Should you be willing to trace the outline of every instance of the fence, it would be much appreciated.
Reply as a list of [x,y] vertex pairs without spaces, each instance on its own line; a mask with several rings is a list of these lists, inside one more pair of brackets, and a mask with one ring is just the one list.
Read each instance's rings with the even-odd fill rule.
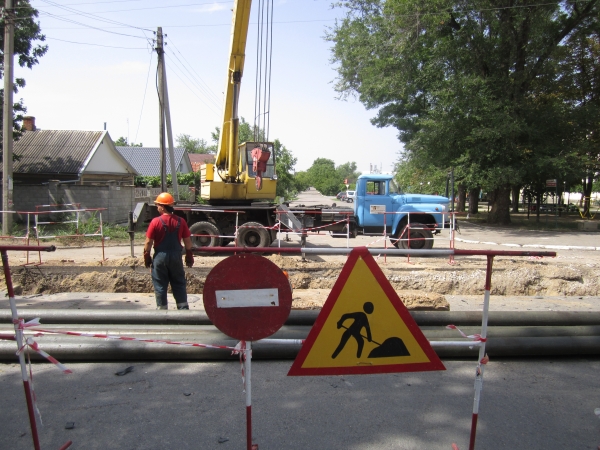
[[[133,342],[191,346],[219,349],[227,349],[244,356],[244,384],[247,391],[247,407],[249,402],[251,367],[250,342],[241,341],[234,347],[217,345],[138,338],[129,336],[76,332],[57,329],[44,329],[37,319],[26,323],[19,316],[16,306],[8,259],[7,251],[16,250],[53,251],[53,247],[0,246],[15,333],[14,335],[0,335],[0,339],[16,341],[21,369],[34,445],[36,449],[40,449],[35,414],[35,399],[31,382],[31,375],[27,371],[24,352],[31,349],[54,364],[64,373],[72,372],[54,358],[43,351],[35,341],[34,337],[41,334],[60,334],[104,339],[117,339]],[[487,260],[481,330],[480,333],[468,336],[453,325],[448,325],[447,328],[456,330],[465,340],[449,341],[431,341],[430,345],[434,347],[441,345],[479,347],[475,373],[474,394],[471,427],[469,437],[469,450],[474,450],[485,367],[489,360],[486,353],[487,333],[493,262],[494,256],[509,256],[552,257],[556,256],[556,252],[457,250],[458,249],[438,250],[385,249],[385,254],[402,256],[408,254],[431,255],[479,255],[486,256]],[[281,254],[307,253],[316,254],[349,254],[354,251],[358,255],[367,256],[366,252],[380,254],[382,249],[304,248],[282,248],[275,251]],[[232,250],[240,253],[263,252],[273,252],[273,248],[249,248],[239,247]],[[252,440],[251,421],[247,424],[247,432],[249,447]],[[35,335],[24,340],[24,332],[27,330]],[[220,248],[212,250],[218,252],[227,252],[233,249]],[[72,444],[69,440],[62,448],[65,449]],[[273,343],[283,340],[268,339]],[[299,343],[297,339],[292,341],[295,344]],[[455,443],[452,448],[458,449]]]

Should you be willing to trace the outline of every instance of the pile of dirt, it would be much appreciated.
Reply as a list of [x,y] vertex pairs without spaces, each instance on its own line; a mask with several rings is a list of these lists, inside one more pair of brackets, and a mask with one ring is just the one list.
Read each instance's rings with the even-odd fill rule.
[[[47,261],[43,266],[43,270],[35,267],[13,268],[13,281],[19,293],[24,295],[72,292],[146,293],[153,292],[150,272],[143,268],[143,259],[127,257],[103,262],[103,270],[98,269],[98,261],[87,266],[71,260]],[[412,259],[410,264],[404,259],[388,257],[387,261],[378,261],[383,272],[405,303],[411,309],[442,310],[448,308],[443,295],[478,295],[484,292],[486,268],[486,258],[465,259],[454,265],[449,265],[447,259],[435,258]],[[512,296],[596,296],[600,290],[600,264],[584,260],[580,263],[571,261],[499,258],[494,263],[492,279],[492,295]],[[320,258],[304,259],[297,257],[272,255],[267,257],[278,266],[289,272],[295,308],[311,309],[321,307],[340,274],[345,258],[331,258],[325,261]],[[211,268],[224,258],[221,257],[196,258],[195,267],[186,270],[189,294],[202,294],[205,279]]]

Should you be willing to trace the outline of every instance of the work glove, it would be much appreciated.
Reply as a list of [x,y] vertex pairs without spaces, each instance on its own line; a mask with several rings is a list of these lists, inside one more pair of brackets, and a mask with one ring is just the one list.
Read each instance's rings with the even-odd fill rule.
[[191,268],[194,264],[194,257],[191,249],[187,250],[186,249],[185,262],[186,266],[189,268]]
[[152,264],[152,259],[150,253],[145,251],[143,255],[144,255],[144,264],[146,268],[150,268]]

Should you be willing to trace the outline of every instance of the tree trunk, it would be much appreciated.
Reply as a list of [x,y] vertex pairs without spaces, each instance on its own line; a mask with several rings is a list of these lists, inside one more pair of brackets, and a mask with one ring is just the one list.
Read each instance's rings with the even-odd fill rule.
[[543,193],[542,192],[538,192],[536,195],[536,222],[539,223],[540,221],[540,212],[542,200]]
[[591,218],[591,197],[592,191],[593,177],[589,175],[587,175],[583,184],[583,212],[582,217]]
[[469,204],[468,213],[471,214],[478,214],[480,187],[475,187],[477,188],[473,188],[469,189]]
[[464,212],[465,210],[466,196],[466,190],[465,185],[461,183],[462,184],[458,184],[457,202],[455,207],[455,211],[458,212]]
[[512,186],[512,212],[514,213],[518,213],[519,211],[519,204],[520,186]]
[[488,222],[496,224],[507,225],[511,223],[510,214],[510,192],[511,190],[509,185],[505,185],[495,189],[492,196],[493,199],[491,209],[488,215]]

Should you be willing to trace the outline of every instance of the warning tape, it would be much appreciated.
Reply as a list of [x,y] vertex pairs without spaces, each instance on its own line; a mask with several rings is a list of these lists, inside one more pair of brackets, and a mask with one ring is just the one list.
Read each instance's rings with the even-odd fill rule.
[[[28,328],[39,333],[58,334],[76,336],[118,340],[143,342],[150,343],[160,343],[164,344],[206,348],[221,349],[232,350],[232,354],[236,354],[239,349],[235,347],[196,343],[167,340],[153,339],[146,339],[126,336],[92,333],[57,330],[50,330],[39,328],[34,325]],[[39,318],[34,320],[39,320]]]
[[465,338],[472,339],[475,341],[486,342],[487,338],[483,337],[479,334],[467,335],[464,332],[454,325],[447,325],[446,328],[448,329],[452,329],[456,330]]

